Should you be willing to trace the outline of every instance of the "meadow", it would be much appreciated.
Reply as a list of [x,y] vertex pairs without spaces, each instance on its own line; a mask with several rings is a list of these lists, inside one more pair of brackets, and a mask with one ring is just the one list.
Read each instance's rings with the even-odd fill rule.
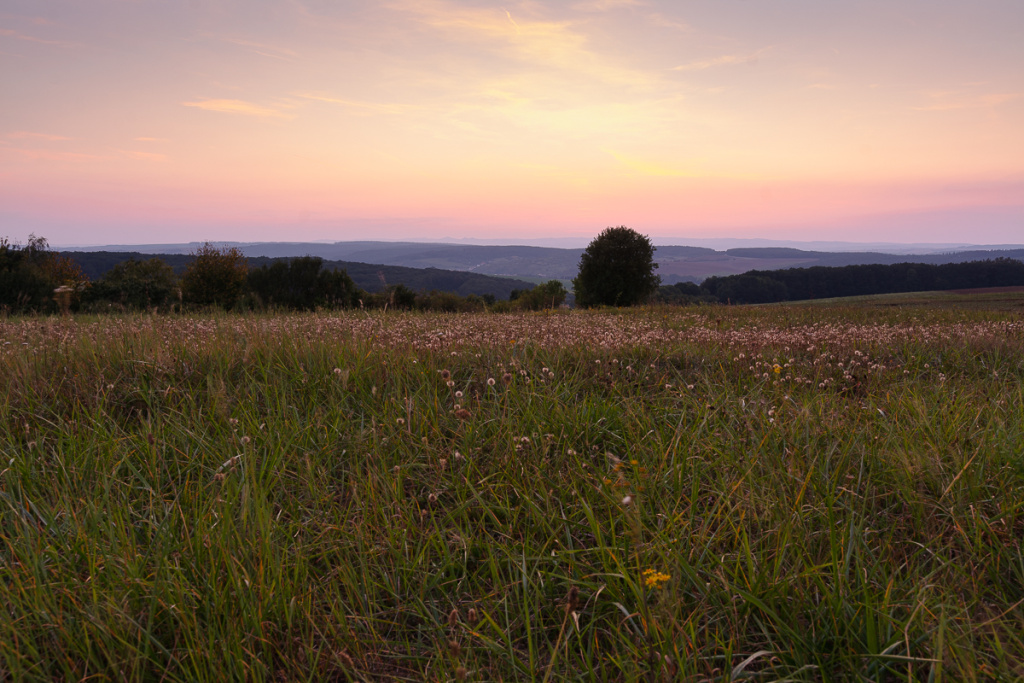
[[445,315],[382,311],[309,314],[0,318],[0,679],[120,681],[252,680],[911,681],[1021,680],[1024,676],[1024,322],[1018,306],[944,306],[939,298],[910,305],[858,303]]

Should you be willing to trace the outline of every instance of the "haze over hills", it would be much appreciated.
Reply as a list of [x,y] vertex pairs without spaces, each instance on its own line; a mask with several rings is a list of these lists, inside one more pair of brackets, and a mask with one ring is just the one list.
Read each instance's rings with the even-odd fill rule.
[[[582,248],[413,242],[358,241],[354,242],[270,242],[254,243],[216,242],[218,246],[237,247],[245,256],[278,258],[312,255],[326,260],[415,268],[432,268],[522,279],[535,282],[551,279],[571,280],[577,273]],[[1024,245],[973,246],[969,245],[919,245],[920,252],[861,250],[833,251],[782,246],[780,242],[773,246],[739,246],[718,250],[705,246],[660,245],[654,253],[664,285],[684,281],[699,282],[710,276],[738,274],[752,270],[771,270],[797,267],[834,266],[912,262],[936,264],[1003,258],[1024,259]],[[147,254],[187,254],[195,250],[199,243],[181,244],[121,245],[63,248],[62,251],[84,251],[133,252]],[[848,243],[812,243],[816,247],[822,244],[852,246]],[[754,240],[728,240],[734,243],[758,242]],[[907,248],[913,245],[891,245]]]

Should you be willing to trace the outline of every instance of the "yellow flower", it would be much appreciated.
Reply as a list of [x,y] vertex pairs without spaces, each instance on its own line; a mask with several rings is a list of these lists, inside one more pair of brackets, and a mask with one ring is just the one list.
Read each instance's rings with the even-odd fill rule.
[[671,578],[671,576],[653,569],[648,569],[643,572],[645,585],[648,588],[656,590],[662,588]]

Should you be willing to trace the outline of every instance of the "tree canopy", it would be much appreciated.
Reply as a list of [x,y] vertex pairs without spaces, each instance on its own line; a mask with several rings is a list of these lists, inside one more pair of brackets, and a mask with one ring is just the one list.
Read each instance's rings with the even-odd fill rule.
[[653,273],[658,266],[652,257],[655,250],[648,237],[624,226],[606,228],[591,242],[581,256],[579,272],[573,282],[576,304],[582,307],[605,306],[632,306],[646,301],[659,287],[661,278]]
[[185,303],[204,306],[216,305],[228,309],[232,308],[243,293],[247,278],[248,265],[245,256],[236,248],[220,249],[208,242],[200,246],[193,254],[193,260],[189,265],[181,279],[181,291]]

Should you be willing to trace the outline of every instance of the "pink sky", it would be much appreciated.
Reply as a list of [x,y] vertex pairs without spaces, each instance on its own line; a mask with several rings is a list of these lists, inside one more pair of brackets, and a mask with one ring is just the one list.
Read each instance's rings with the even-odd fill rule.
[[652,236],[722,237],[907,242],[1023,243],[1024,233],[1024,4],[1017,0],[764,1],[572,0],[541,2],[253,0],[193,0],[188,3],[130,0],[5,0],[0,7],[0,234],[22,241],[32,232],[58,245],[236,240],[507,238],[511,242],[559,236],[590,236],[609,225],[626,224]]

